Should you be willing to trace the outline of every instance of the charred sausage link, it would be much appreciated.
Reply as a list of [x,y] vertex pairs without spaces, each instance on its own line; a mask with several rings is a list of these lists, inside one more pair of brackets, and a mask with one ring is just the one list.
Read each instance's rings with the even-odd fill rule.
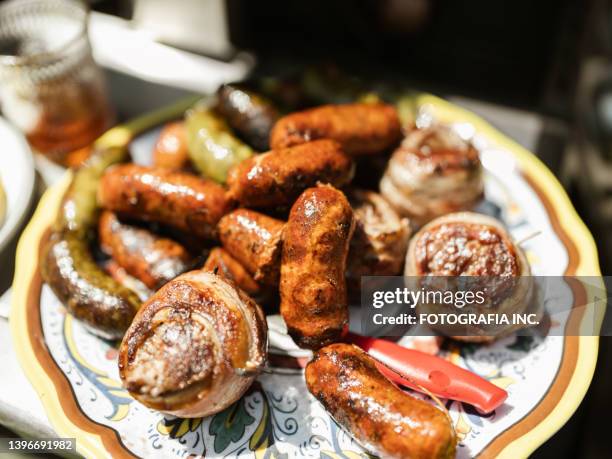
[[282,256],[280,290],[281,301],[280,310],[290,334],[299,346],[314,349],[339,340],[345,332],[348,324],[348,311],[345,272],[349,243],[354,227],[353,213],[348,201],[342,192],[328,185],[322,185],[305,191],[293,205],[285,229]]
[[356,155],[380,153],[395,146],[401,138],[401,127],[398,115],[394,107],[383,104],[356,103],[341,105],[327,105],[291,114],[280,119],[275,125],[271,132],[270,143],[273,149],[289,147],[318,139],[326,138],[338,141],[347,154]]
[[229,196],[245,207],[262,207],[289,206],[306,188],[314,186],[319,182],[328,183],[339,188],[348,183],[352,178],[354,171],[353,163],[349,157],[344,154],[339,144],[330,140],[320,140],[289,148],[284,148],[248,158],[232,168],[228,175]]
[[213,182],[188,173],[145,167],[133,164],[125,164],[111,168],[103,175],[98,191],[98,200],[101,206],[118,214],[134,219],[161,223],[203,238],[216,238],[216,225],[221,217],[229,211],[229,204],[226,198],[224,188]]
[[436,459],[451,458],[455,456],[456,440],[453,428],[447,415],[439,409],[424,401],[415,398],[402,391],[390,381],[377,369],[375,361],[359,348],[353,345],[338,343],[320,349],[305,370],[306,383],[309,390],[322,404],[335,420],[345,428],[368,450],[385,458]]
[[284,222],[254,211],[246,209],[238,209],[228,214],[221,219],[218,226],[220,240],[224,248],[246,268],[253,276],[255,280],[267,285],[278,285],[281,250],[281,237],[284,226]]
[[155,290],[192,267],[193,259],[187,250],[179,243],[171,239],[159,236],[146,229],[120,222],[115,214],[109,211],[104,211],[100,217],[99,226],[99,238],[102,249],[130,274],[141,281],[149,288]]

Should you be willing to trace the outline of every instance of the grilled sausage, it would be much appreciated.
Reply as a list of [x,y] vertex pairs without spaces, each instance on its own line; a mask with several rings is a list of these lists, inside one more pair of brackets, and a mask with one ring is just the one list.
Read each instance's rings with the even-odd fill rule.
[[280,292],[281,300],[280,311],[287,325],[288,331],[299,346],[314,349],[339,340],[345,332],[348,324],[348,311],[345,272],[350,239],[354,228],[353,213],[349,203],[343,193],[328,185],[323,185],[308,189],[300,196],[291,209],[285,229],[282,254]]
[[160,168],[174,170],[180,170],[184,168],[188,165],[189,161],[187,144],[186,131],[184,121],[168,123],[162,130],[155,145],[153,153],[153,165]]
[[161,237],[145,229],[120,222],[114,213],[106,211],[101,214],[99,225],[99,237],[102,250],[112,257],[129,274],[143,282],[148,288],[156,290],[166,283],[189,269],[193,264],[193,259],[187,250],[180,244],[168,238]]
[[52,288],[55,295],[71,314],[82,322],[93,333],[106,339],[116,339],[121,338],[142,303],[136,293],[118,282],[101,269],[93,258],[90,251],[90,241],[75,231],[53,232],[45,248],[42,269],[43,280]]
[[272,103],[264,97],[254,92],[234,84],[225,84],[220,87],[217,93],[218,98],[217,111],[226,119],[230,126],[234,129],[254,148],[259,151],[269,151],[269,136],[271,128],[279,117],[279,113]]
[[197,417],[208,416],[222,411],[241,397],[265,365],[267,352],[267,327],[264,315],[258,305],[232,283],[213,273],[199,270],[183,274],[164,286],[144,304],[126,333],[119,349],[119,372],[124,385],[133,397],[150,408],[181,417]]
[[267,285],[278,285],[281,250],[281,239],[284,222],[254,211],[246,209],[238,209],[222,217],[218,225],[219,237],[224,248],[246,268],[253,276],[255,280]]
[[354,172],[354,167],[350,158],[343,153],[338,143],[330,140],[319,140],[294,147],[275,150],[247,159],[231,169],[228,175],[229,196],[245,207],[268,207],[289,205],[308,187],[315,186],[317,182],[328,183],[339,188],[351,180]]
[[128,218],[161,223],[203,238],[216,238],[216,225],[221,217],[230,209],[223,187],[215,183],[184,172],[169,171],[156,168],[149,168],[133,164],[125,164],[111,168],[102,177],[98,191],[98,200],[101,206]]
[[438,459],[455,458],[456,436],[448,416],[441,410],[422,400],[417,399],[402,391],[384,376],[376,367],[376,362],[359,348],[353,345],[338,343],[320,349],[306,367],[305,376],[308,389],[322,404],[335,420],[351,433],[365,448],[383,458]]
[[261,289],[257,283],[250,274],[240,262],[234,258],[225,250],[219,247],[216,247],[211,250],[207,259],[202,269],[206,271],[210,271],[233,282],[248,294],[254,298],[261,294]]
[[380,153],[395,146],[401,140],[401,127],[397,112],[393,106],[382,104],[356,103],[341,105],[327,105],[291,114],[278,120],[271,132],[270,144],[273,149],[285,148],[318,139],[326,138],[338,141],[346,153],[350,155],[359,155]]

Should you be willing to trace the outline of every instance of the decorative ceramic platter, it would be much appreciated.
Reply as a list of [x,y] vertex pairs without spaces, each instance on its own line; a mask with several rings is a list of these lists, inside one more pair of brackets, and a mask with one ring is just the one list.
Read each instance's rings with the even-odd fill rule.
[[[325,412],[307,392],[298,360],[285,349],[272,349],[270,372],[262,375],[242,399],[223,412],[209,418],[187,420],[170,417],[150,410],[131,399],[119,382],[114,345],[93,336],[70,317],[40,277],[38,251],[70,180],[70,175],[45,194],[19,245],[11,318],[11,328],[19,360],[45,406],[49,419],[61,437],[76,437],[79,452],[87,457],[270,457],[364,458],[368,456]],[[530,454],[565,423],[581,402],[592,377],[597,357],[598,337],[581,336],[548,336],[541,338],[509,337],[488,346],[446,346],[439,354],[507,389],[509,400],[493,414],[482,416],[469,406],[450,401],[446,403],[460,440],[457,457],[522,457]],[[429,95],[416,95],[412,102],[418,113],[451,124],[462,136],[471,138],[479,149],[486,172],[486,201],[478,210],[501,218],[517,241],[537,230],[542,235],[523,244],[535,275],[599,275],[597,253],[591,236],[577,215],[563,189],[548,169],[537,158],[471,113]],[[149,133],[132,144],[136,162],[147,162],[154,133]],[[567,323],[601,319],[587,316],[583,310],[570,312]]]

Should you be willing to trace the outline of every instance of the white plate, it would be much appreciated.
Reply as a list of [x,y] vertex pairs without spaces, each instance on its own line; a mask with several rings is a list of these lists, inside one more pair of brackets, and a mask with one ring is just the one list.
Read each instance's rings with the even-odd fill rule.
[[10,124],[4,118],[0,118],[0,179],[6,195],[7,203],[6,215],[0,223],[0,252],[8,244],[20,226],[28,210],[34,190],[35,177],[33,157],[30,149],[24,137]]

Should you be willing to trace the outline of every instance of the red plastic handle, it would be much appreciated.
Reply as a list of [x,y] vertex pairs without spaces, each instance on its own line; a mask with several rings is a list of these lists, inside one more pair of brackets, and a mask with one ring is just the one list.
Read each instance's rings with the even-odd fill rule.
[[384,365],[379,365],[379,370],[395,383],[403,385],[420,392],[424,389],[439,397],[451,399],[471,404],[483,413],[490,413],[503,404],[508,395],[506,391],[472,372],[458,366],[444,359],[415,350],[405,348],[395,343],[386,340],[349,333],[347,337],[348,341],[360,347]]

